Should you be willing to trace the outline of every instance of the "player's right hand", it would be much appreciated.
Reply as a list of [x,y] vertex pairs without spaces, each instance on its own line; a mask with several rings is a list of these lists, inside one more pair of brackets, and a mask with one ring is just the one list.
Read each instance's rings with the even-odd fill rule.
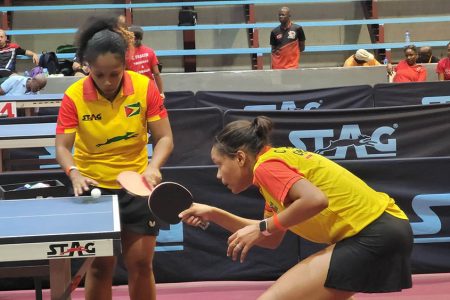
[[98,182],[90,178],[81,175],[78,170],[75,170],[70,173],[70,180],[71,178],[74,194],[76,196],[82,195],[85,192],[89,191],[91,185],[97,186]]
[[193,203],[191,207],[181,212],[179,215],[183,222],[189,225],[197,227],[201,225],[202,225],[210,220],[210,214],[212,211],[213,207],[203,204],[197,203]]

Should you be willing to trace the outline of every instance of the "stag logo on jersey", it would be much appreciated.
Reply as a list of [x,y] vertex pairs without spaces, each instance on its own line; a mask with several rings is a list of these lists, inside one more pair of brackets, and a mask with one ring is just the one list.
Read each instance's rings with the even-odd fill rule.
[[137,115],[139,115],[141,110],[141,107],[139,102],[125,106],[125,113],[127,117],[131,117]]
[[[392,127],[386,126],[377,127],[373,132],[362,132],[360,126],[356,124],[350,124],[348,125],[343,125],[340,130],[331,129],[309,130],[291,131],[289,134],[289,139],[293,145],[297,148],[320,154],[332,159],[345,159],[360,158],[396,157],[397,145],[396,139],[391,137],[399,126],[395,123]],[[350,149],[353,154],[350,155]]]
[[82,121],[89,121],[102,120],[102,116],[101,113],[97,113],[99,114],[87,114],[82,116]]

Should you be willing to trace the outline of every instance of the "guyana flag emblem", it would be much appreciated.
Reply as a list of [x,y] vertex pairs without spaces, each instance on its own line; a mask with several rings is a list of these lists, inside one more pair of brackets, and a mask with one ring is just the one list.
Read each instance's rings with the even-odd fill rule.
[[125,106],[125,112],[127,117],[130,117],[141,114],[140,113],[141,107],[139,102],[137,103],[136,103]]

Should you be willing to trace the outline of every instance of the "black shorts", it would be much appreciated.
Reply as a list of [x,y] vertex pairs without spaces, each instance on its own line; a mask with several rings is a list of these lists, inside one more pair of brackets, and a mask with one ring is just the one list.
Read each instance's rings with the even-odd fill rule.
[[[121,226],[122,230],[127,230],[138,234],[156,236],[159,234],[160,225],[156,220],[156,219],[149,209],[147,202],[147,197],[140,197],[132,196],[122,189],[111,189],[99,188],[103,195],[118,195],[120,218]],[[90,191],[82,195],[90,196]]]
[[387,213],[383,213],[380,217],[370,224],[356,235],[338,242],[333,251],[326,281],[325,287],[341,290],[368,293],[396,292],[412,286],[410,258],[413,244],[413,238],[411,226],[407,220],[397,218]]

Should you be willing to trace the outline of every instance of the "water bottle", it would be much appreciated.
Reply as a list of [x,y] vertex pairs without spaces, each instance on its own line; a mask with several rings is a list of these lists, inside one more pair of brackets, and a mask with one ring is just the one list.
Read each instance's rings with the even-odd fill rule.
[[43,73],[45,77],[48,77],[49,75],[48,69],[47,68],[43,68]]
[[405,34],[405,43],[409,44],[411,42],[410,35],[409,31],[406,31]]

